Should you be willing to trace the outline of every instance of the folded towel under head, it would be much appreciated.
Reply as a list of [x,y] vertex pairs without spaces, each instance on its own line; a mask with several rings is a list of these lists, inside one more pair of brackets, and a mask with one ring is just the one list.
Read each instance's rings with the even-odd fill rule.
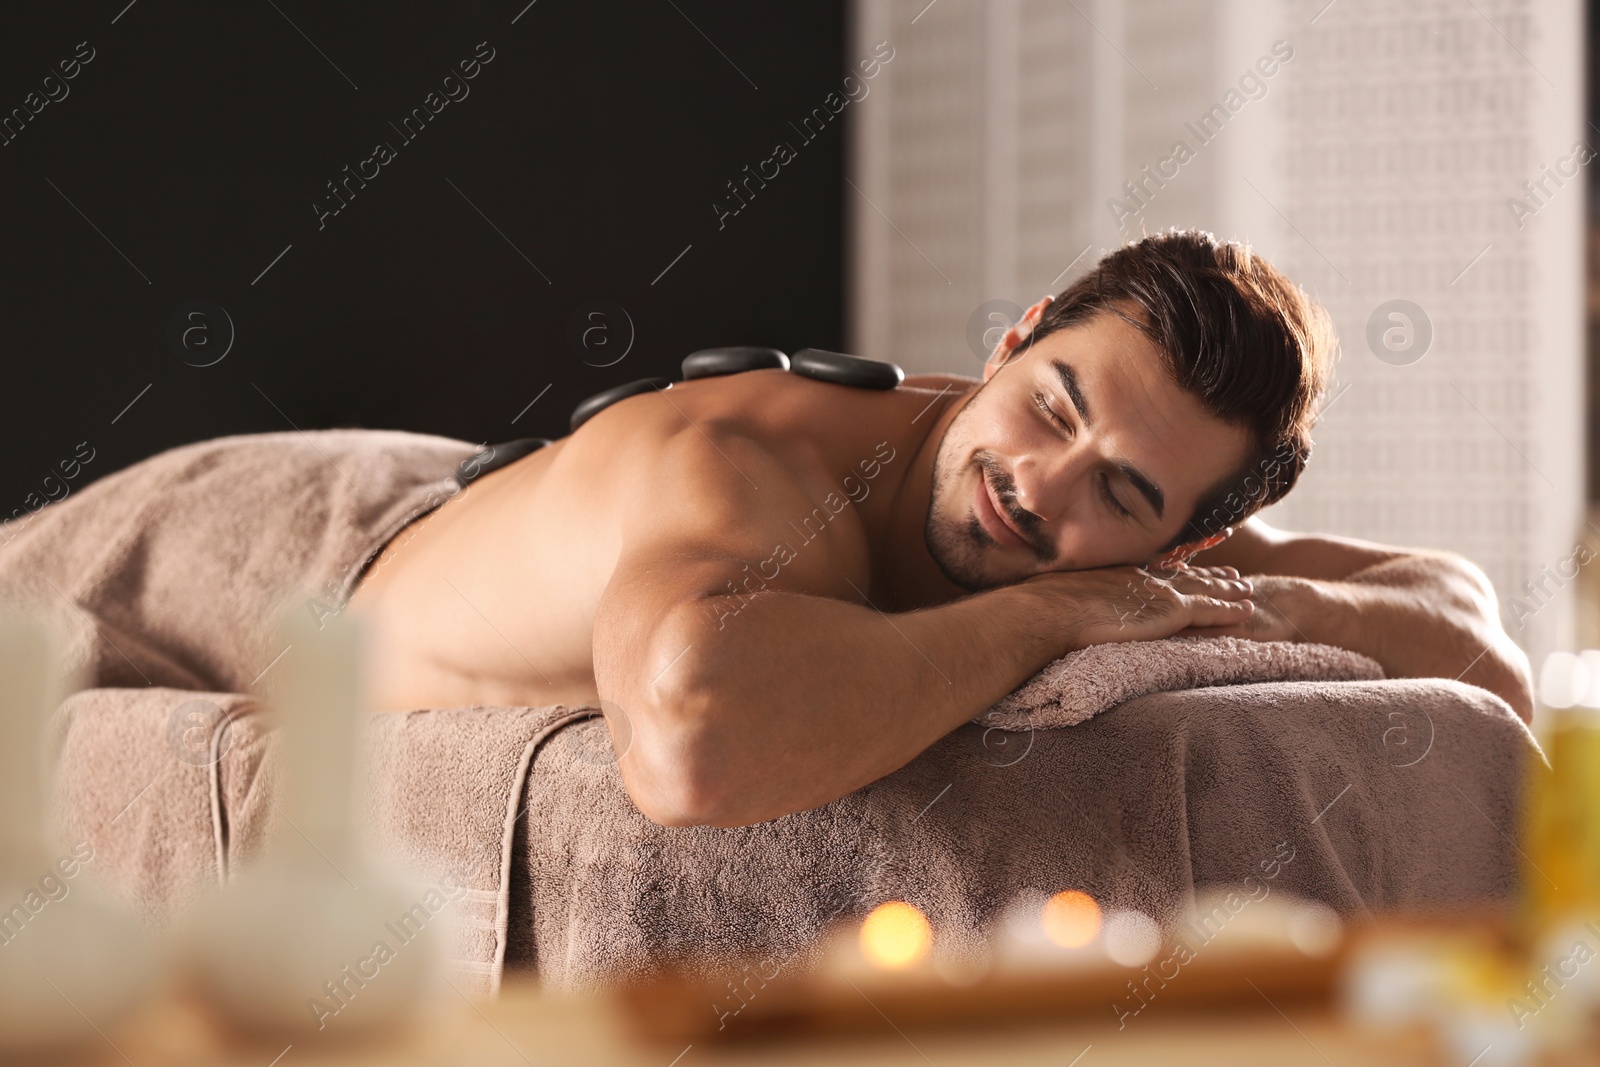
[[1097,645],[1064,655],[972,721],[991,728],[1020,731],[1076,725],[1101,712],[1144,694],[1213,686],[1274,681],[1378,680],[1385,676],[1380,664],[1366,656],[1338,647],[1314,643],[1264,642],[1228,637],[1187,636],[1156,641],[1122,642]]

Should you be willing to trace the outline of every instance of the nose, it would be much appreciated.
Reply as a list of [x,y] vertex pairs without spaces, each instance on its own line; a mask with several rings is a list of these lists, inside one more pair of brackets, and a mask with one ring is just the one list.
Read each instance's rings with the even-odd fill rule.
[[1093,457],[1077,441],[1043,450],[1031,450],[1018,458],[1012,469],[1016,501],[1020,506],[1036,515],[1047,524],[1065,515],[1089,471]]

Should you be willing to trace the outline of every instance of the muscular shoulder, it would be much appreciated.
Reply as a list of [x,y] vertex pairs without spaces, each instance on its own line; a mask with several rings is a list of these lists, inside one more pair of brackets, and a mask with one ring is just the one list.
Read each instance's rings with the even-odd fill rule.
[[602,497],[624,559],[650,558],[655,566],[671,556],[689,561],[722,560],[784,570],[784,586],[831,595],[849,595],[849,580],[864,584],[869,560],[864,529],[841,488],[826,435],[834,413],[828,403],[852,392],[778,371],[758,372],[678,384],[667,390],[633,397],[607,408],[564,442],[564,480]]

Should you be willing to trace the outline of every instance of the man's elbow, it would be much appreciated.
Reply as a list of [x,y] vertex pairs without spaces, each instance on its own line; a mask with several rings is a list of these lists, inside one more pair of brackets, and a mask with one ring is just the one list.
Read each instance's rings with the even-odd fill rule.
[[694,728],[684,710],[659,697],[636,702],[628,714],[632,732],[626,750],[618,753],[618,767],[624,787],[639,812],[652,822],[665,827],[684,827],[706,825],[713,814],[714,800],[695,752]]
[[749,825],[763,820],[732,796],[725,769],[722,775],[709,770],[697,759],[656,755],[646,758],[641,754],[629,767],[626,757],[621,763],[624,786],[635,806],[645,818],[659,826],[677,828],[702,826],[731,827]]
[[1481,568],[1464,557],[1454,554],[1443,554],[1470,592],[1470,603],[1483,620],[1481,635],[1488,637],[1482,664],[1485,687],[1501,696],[1524,723],[1531,724],[1534,710],[1533,674],[1527,654],[1508,634],[1501,623],[1498,598],[1492,583]]
[[711,805],[692,784],[666,780],[660,776],[623,772],[624,785],[635,806],[645,818],[659,826],[674,828],[715,825]]
[[1527,654],[1495,623],[1470,628],[1463,633],[1457,650],[1443,675],[1448,677],[1456,662],[1465,662],[1466,666],[1452,676],[1457,680],[1482,688],[1501,698],[1525,724],[1531,724],[1534,711],[1534,695],[1533,678]]
[[776,798],[767,796],[750,772],[759,763],[727,751],[705,727],[697,724],[638,740],[619,764],[623,784],[638,811],[656,825],[734,827],[770,821],[790,813]]
[[1533,679],[1529,661],[1524,651],[1506,636],[1493,651],[1495,661],[1492,668],[1498,678],[1492,690],[1502,697],[1525,724],[1531,725],[1534,711]]
[[759,821],[740,800],[749,794],[741,783],[741,763],[719,743],[727,732],[717,729],[718,715],[706,688],[685,684],[654,687],[630,714],[631,732],[627,750],[619,756],[619,769],[627,792],[641,814],[654,823],[665,827],[738,826]]

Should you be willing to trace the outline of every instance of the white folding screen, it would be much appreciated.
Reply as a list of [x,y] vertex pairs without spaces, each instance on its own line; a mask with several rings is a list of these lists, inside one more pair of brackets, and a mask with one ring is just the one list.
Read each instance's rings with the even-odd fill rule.
[[897,360],[909,371],[978,372],[984,332],[1005,309],[1061,289],[1101,254],[1133,236],[1178,224],[1248,241],[1328,306],[1344,348],[1309,470],[1296,490],[1266,517],[1277,525],[1462,552],[1483,566],[1499,591],[1506,627],[1534,659],[1571,641],[1574,552],[1583,524],[1583,186],[1589,134],[1583,115],[1583,12],[1576,0],[1332,0],[933,0],[856,0],[852,48],[865,56],[879,40],[896,49],[854,125],[851,172],[851,342],[857,352]]

